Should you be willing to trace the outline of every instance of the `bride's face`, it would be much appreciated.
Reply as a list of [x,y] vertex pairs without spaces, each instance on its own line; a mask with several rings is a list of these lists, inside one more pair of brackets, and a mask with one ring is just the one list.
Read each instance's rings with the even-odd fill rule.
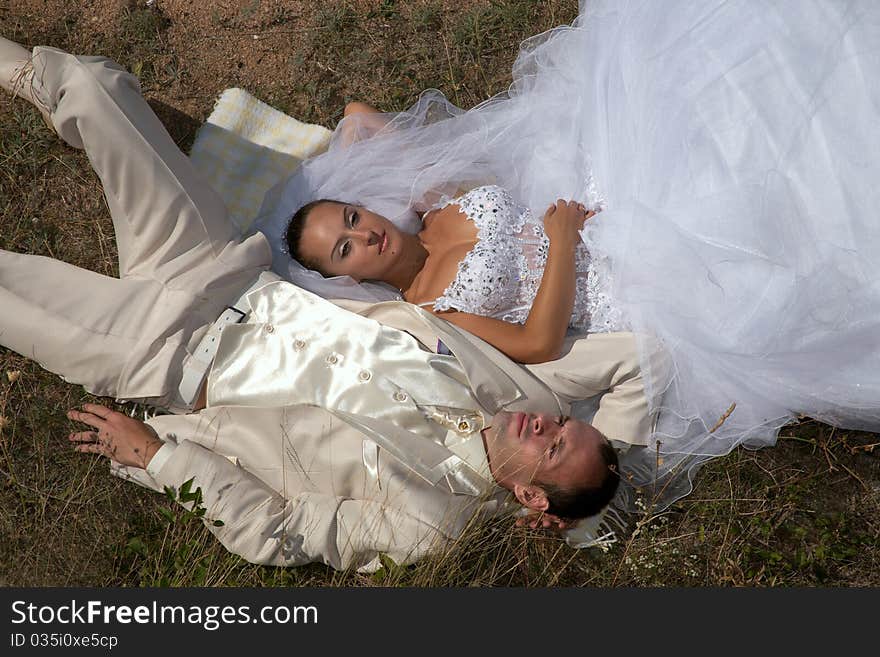
[[347,275],[359,281],[366,280],[388,281],[389,276],[400,257],[404,243],[398,228],[387,219],[362,207],[333,202],[324,202],[313,208],[306,219],[300,243],[300,251],[305,260],[317,264],[322,273],[329,276]]

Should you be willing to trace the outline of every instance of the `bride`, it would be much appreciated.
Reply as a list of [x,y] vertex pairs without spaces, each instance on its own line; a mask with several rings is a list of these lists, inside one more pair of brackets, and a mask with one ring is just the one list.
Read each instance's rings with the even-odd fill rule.
[[400,290],[403,300],[433,309],[435,313],[482,338],[520,363],[537,363],[558,358],[569,326],[590,327],[589,303],[595,299],[586,288],[589,258],[577,234],[585,219],[594,214],[580,204],[558,201],[545,212],[542,224],[534,221],[528,209],[517,205],[508,191],[496,186],[481,186],[422,215],[422,229],[416,236],[400,231],[393,223],[363,207],[323,199],[307,204],[294,213],[284,237],[290,257],[327,277],[337,275],[383,282]]
[[[480,245],[506,231],[524,250],[543,248],[540,230],[525,241],[523,216],[542,217],[549,204],[566,213],[569,227],[601,207],[581,231],[583,267],[572,260],[569,278],[553,278],[555,327],[572,323],[588,330],[632,330],[639,339],[649,402],[659,418],[648,449],[628,451],[621,459],[624,478],[661,505],[689,493],[695,467],[742,444],[753,447],[774,444],[779,428],[803,414],[837,426],[880,431],[880,235],[876,212],[880,199],[880,63],[880,8],[871,0],[760,3],[755,1],[655,2],[589,0],[572,26],[559,28],[525,41],[515,65],[510,91],[463,112],[435,91],[425,92],[414,107],[393,116],[356,113],[342,121],[327,152],[310,160],[266,196],[259,225],[275,244],[275,267],[295,282],[326,296],[371,299],[399,298],[399,290],[343,276],[327,278],[290,260],[284,238],[293,212],[314,200],[339,222],[337,234],[373,213],[411,234],[436,229],[447,207],[446,220],[464,222],[485,211],[487,197],[502,207],[501,219],[474,224],[470,238],[445,249],[460,256],[423,286],[403,289],[403,297],[451,314],[478,314],[484,299],[501,299],[508,307],[495,319],[520,323],[539,311],[538,296],[530,309],[504,285],[469,287],[463,276]],[[524,272],[515,256],[484,259],[502,279],[541,272],[542,258],[533,256]],[[308,262],[336,274],[358,273],[325,267],[332,251],[319,239],[293,249]],[[387,233],[365,238],[377,252],[388,248]],[[346,241],[334,240],[332,254],[341,255]],[[574,199],[574,204],[554,205],[555,199]],[[549,256],[543,278],[553,275]]]

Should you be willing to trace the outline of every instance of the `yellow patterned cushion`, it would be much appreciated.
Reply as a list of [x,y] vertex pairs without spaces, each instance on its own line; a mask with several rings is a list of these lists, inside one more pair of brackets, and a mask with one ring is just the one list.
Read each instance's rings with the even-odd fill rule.
[[244,231],[252,224],[257,215],[266,192],[273,185],[290,174],[305,159],[326,149],[332,132],[323,126],[304,123],[271,107],[239,88],[229,88],[222,93],[206,123],[199,130],[189,155],[196,168],[218,192],[226,203],[233,221]]

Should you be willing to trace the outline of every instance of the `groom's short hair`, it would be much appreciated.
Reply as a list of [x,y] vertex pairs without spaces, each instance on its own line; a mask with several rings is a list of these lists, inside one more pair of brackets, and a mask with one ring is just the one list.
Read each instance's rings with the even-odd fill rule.
[[592,483],[588,485],[579,487],[564,487],[551,483],[537,481],[533,482],[542,488],[546,495],[549,504],[547,512],[562,518],[576,519],[589,517],[595,515],[604,509],[614,497],[620,482],[618,458],[617,453],[606,438],[599,447],[599,454],[606,467],[603,471],[604,476],[598,484]]

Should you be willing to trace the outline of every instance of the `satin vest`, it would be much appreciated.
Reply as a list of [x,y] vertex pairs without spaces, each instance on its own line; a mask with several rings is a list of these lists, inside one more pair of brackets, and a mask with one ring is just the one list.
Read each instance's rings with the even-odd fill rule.
[[322,407],[365,434],[364,464],[377,477],[378,445],[433,485],[447,486],[453,493],[483,495],[497,486],[489,473],[484,450],[471,449],[492,416],[473,398],[466,374],[454,356],[431,353],[409,334],[351,312],[291,284],[279,280],[258,288],[247,297],[252,309],[245,323],[225,327],[208,379],[208,405],[275,406],[306,404]]

